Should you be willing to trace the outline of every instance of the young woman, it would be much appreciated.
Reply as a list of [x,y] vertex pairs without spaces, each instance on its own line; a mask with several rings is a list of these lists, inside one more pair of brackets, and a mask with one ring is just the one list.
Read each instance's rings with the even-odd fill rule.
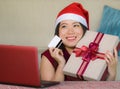
[[[62,10],[60,12],[57,17],[56,22],[56,29],[55,34],[57,35],[61,38],[63,43],[60,48],[50,48],[44,52],[42,53],[42,57],[40,67],[40,71],[41,80],[54,81],[77,81],[81,79],[77,78],[76,78],[64,75],[63,70],[63,69],[73,50],[78,42],[89,28],[88,17],[88,12],[84,9],[80,3],[73,3],[69,5]],[[118,58],[117,57],[117,52],[115,48],[114,50],[114,54],[113,54],[108,51],[105,54],[105,59],[108,66],[108,72],[109,74],[106,80],[115,80],[117,67],[117,62]]]

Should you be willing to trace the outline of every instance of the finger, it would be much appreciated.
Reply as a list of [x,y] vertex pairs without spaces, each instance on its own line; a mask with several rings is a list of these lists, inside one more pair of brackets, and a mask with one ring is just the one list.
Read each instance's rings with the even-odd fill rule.
[[59,51],[59,49],[58,48],[54,48],[54,53],[58,53]]
[[49,48],[50,55],[51,54],[54,52],[55,48]]
[[108,65],[110,62],[107,57],[104,57],[104,58],[106,61]]
[[115,61],[114,60],[113,54],[111,52],[107,51],[106,54],[105,54],[107,59],[111,62]]
[[55,48],[54,53],[61,55],[63,55],[63,53],[61,49]]
[[118,53],[115,47],[114,50],[114,56],[116,61],[118,61]]
[[61,49],[59,53],[61,53],[59,54],[63,56],[63,53]]

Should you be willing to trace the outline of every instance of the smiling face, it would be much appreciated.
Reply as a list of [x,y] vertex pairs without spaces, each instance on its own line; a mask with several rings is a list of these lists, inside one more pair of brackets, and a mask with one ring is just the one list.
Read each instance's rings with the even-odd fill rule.
[[70,48],[74,48],[83,35],[84,32],[83,31],[82,27],[79,22],[77,22],[73,20],[65,20],[61,22],[59,28],[59,36],[62,40],[64,45],[66,46],[64,47]]

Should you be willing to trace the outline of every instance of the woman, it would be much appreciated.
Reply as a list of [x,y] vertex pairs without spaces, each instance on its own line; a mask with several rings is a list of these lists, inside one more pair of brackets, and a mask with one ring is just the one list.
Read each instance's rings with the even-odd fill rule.
[[[63,43],[60,48],[50,48],[44,52],[43,51],[42,56],[40,70],[41,80],[54,81],[66,81],[70,80],[71,81],[80,80],[79,78],[75,78],[68,76],[64,75],[63,70],[63,69],[73,50],[78,42],[89,28],[88,17],[88,12],[84,9],[80,3],[73,3],[69,5],[62,10],[60,12],[57,17],[56,22],[56,29],[55,34],[59,36],[62,40]],[[106,53],[105,59],[107,63],[108,67],[108,72],[109,74],[106,80],[115,80],[116,75],[117,63],[117,53],[115,48],[114,50],[114,54],[113,54],[108,51]]]

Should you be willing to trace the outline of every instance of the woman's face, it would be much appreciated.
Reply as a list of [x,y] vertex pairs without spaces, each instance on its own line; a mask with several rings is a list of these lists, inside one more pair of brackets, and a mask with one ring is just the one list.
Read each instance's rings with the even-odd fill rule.
[[64,45],[68,47],[75,47],[78,42],[81,38],[83,34],[83,31],[82,27],[79,22],[77,22],[73,20],[65,20],[60,23],[59,31],[59,35],[62,40]]

